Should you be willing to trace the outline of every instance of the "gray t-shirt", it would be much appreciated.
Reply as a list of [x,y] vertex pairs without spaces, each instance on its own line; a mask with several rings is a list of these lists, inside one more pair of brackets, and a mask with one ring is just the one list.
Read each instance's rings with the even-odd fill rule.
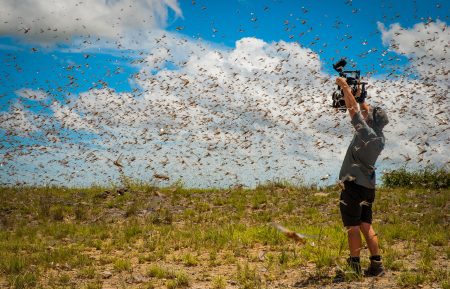
[[376,131],[367,124],[362,117],[361,112],[357,112],[350,121],[356,130],[354,137],[348,148],[340,171],[339,178],[341,180],[353,180],[357,184],[369,188],[375,188],[375,163],[377,159],[384,147],[385,141],[384,134],[380,131]]

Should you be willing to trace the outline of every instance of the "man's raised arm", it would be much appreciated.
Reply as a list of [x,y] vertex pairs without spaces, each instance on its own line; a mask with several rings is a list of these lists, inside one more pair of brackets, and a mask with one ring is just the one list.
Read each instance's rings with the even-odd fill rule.
[[359,107],[357,102],[355,98],[352,93],[350,86],[346,83],[346,78],[340,77],[339,76],[336,80],[336,84],[341,88],[344,94],[344,100],[349,113],[351,120],[355,114],[355,113],[359,111]]

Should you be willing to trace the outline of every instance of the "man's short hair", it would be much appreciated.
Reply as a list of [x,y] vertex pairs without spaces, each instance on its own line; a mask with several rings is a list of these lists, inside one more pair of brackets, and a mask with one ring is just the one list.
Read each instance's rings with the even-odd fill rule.
[[373,109],[372,113],[373,125],[374,130],[377,130],[382,131],[382,130],[386,124],[387,125],[389,122],[388,117],[386,111],[381,107],[377,106]]

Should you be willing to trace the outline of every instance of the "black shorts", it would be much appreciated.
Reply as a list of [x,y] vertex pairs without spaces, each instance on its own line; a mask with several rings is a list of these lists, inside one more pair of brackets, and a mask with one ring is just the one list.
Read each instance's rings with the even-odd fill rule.
[[359,226],[363,222],[371,224],[372,222],[372,203],[374,202],[375,194],[375,189],[371,189],[358,185],[353,182],[345,181],[344,184],[345,187],[340,196],[340,210],[342,219],[345,226]]

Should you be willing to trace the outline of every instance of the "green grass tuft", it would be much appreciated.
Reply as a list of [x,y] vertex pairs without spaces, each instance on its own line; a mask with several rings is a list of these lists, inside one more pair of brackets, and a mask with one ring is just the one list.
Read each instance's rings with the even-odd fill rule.
[[256,269],[251,267],[248,263],[243,264],[242,266],[239,262],[237,265],[236,273],[236,277],[240,288],[245,289],[250,289],[261,288],[262,286],[262,282],[261,277],[257,274]]
[[114,270],[118,272],[121,272],[126,271],[131,272],[132,270],[132,266],[130,261],[129,260],[121,259],[116,259],[116,261],[114,263]]

